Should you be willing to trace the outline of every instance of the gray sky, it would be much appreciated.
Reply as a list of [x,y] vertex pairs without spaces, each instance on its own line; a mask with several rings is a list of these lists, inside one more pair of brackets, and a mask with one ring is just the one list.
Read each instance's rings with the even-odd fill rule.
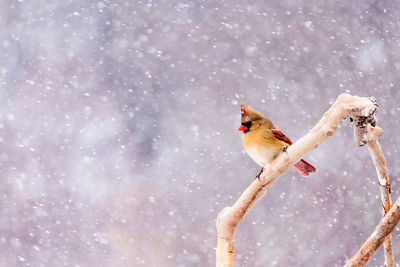
[[[398,1],[148,1],[19,1],[3,0],[0,4],[0,161],[2,185],[0,189],[0,266],[211,266],[215,264],[216,231],[215,220],[220,211],[234,202],[255,177],[260,168],[244,152],[238,127],[240,123],[240,102],[245,101],[269,118],[294,141],[308,132],[341,92],[375,97],[379,102],[378,120],[385,133],[379,140],[386,156],[394,200],[399,196],[400,169],[398,124],[399,107],[400,7]],[[335,134],[305,158],[320,170],[308,178],[302,178],[291,168],[252,210],[239,226],[236,235],[236,266],[342,266],[356,251],[373,230],[380,219],[381,207],[376,173],[367,150],[354,145],[351,123],[346,120]],[[381,248],[371,259],[367,266],[381,266],[384,262]],[[395,257],[400,260],[400,236],[397,229],[393,235]]]

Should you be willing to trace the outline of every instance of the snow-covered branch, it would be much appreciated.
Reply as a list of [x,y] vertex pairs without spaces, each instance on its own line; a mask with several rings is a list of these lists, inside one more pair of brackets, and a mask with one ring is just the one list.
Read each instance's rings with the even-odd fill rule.
[[[377,140],[372,140],[367,142],[367,147],[370,153],[376,169],[378,176],[378,180],[380,187],[382,206],[382,216],[384,216],[388,213],[392,206],[391,197],[391,191],[388,174],[387,174],[385,158],[380,145]],[[389,234],[383,243],[384,248],[385,262],[385,267],[394,267],[394,255],[392,246],[391,235]]]
[[[354,96],[347,94],[341,94],[328,111],[324,114],[322,118],[307,134],[292,145],[288,147],[287,151],[276,158],[269,168],[265,169],[259,180],[254,180],[251,185],[247,188],[232,207],[227,207],[222,210],[218,216],[217,221],[217,229],[218,237],[216,267],[224,267],[233,266],[234,254],[234,234],[237,226],[245,215],[256,202],[265,195],[274,182],[299,160],[333,134],[341,122],[347,118],[365,118],[374,120],[374,114],[377,108],[376,99]],[[360,139],[371,138],[375,135],[366,131],[361,135]]]
[[[361,146],[366,144],[368,151],[369,151],[378,175],[378,183],[380,187],[382,206],[382,216],[385,216],[392,206],[391,199],[391,192],[389,179],[386,167],[386,161],[380,145],[377,140],[377,139],[383,132],[381,128],[376,126],[377,122],[375,116],[366,117],[362,116],[360,117],[350,118],[355,121],[354,134],[356,144]],[[390,233],[383,243],[384,248],[385,262],[385,267],[394,267],[394,257]]]

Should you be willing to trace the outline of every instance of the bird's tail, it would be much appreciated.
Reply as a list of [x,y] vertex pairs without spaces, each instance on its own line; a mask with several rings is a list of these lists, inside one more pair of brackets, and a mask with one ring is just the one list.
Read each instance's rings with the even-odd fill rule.
[[310,175],[310,173],[315,172],[318,170],[312,165],[305,161],[305,160],[302,159],[294,165],[294,167],[302,176],[306,177]]

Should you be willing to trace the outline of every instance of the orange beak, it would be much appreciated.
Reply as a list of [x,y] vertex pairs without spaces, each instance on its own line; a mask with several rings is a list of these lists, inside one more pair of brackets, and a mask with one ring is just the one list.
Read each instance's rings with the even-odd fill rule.
[[245,126],[243,125],[240,125],[239,129],[238,127],[238,131],[245,131],[249,129]]

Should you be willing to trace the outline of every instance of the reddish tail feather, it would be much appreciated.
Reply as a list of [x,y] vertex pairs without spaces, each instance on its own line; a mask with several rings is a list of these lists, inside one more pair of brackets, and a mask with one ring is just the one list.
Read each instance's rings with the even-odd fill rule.
[[305,160],[302,159],[294,165],[294,167],[302,176],[306,177],[310,175],[310,173],[315,172],[318,170],[312,165],[305,161]]

